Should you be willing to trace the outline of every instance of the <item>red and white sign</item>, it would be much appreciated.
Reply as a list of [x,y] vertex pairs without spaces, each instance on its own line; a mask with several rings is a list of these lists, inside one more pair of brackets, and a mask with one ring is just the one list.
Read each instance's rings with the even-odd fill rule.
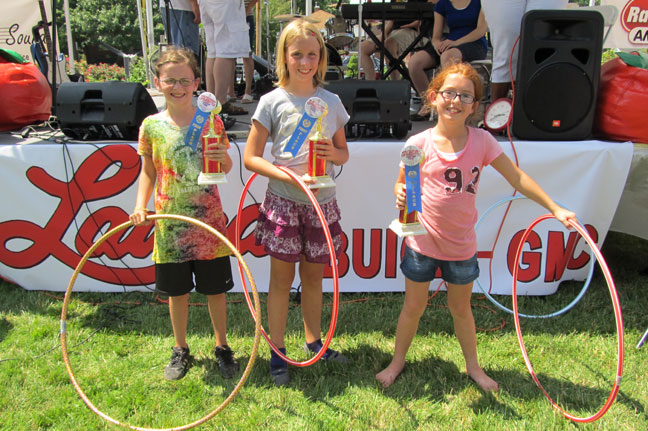
[[648,0],[602,0],[601,5],[612,5],[616,7],[618,11],[618,15],[605,44],[605,47],[623,49],[630,49],[634,48],[638,49],[648,47]]
[[[0,276],[31,290],[64,291],[80,258],[103,233],[127,220],[135,201],[140,163],[134,144],[77,143],[64,145],[45,141],[19,145],[20,139],[4,137],[14,143],[0,144],[0,182],[4,203],[0,208]],[[349,142],[350,159],[338,175],[336,191],[342,214],[344,249],[339,259],[340,291],[403,291],[404,279],[399,268],[402,241],[387,226],[397,215],[393,193],[403,142],[390,141],[370,142]],[[625,183],[633,152],[632,143],[579,142],[515,142],[520,164],[555,200],[575,211],[600,246],[608,230]],[[522,254],[519,294],[545,295],[555,292],[561,280],[584,280],[592,254],[574,232],[567,232],[555,219],[540,224],[528,240]],[[150,255],[153,241],[151,226],[126,229],[101,245],[85,266],[75,285],[75,291],[125,291],[151,289],[154,285],[154,270]],[[486,216],[477,232],[482,284],[488,289],[492,270],[492,293],[510,294],[513,258],[522,231],[545,210],[529,200],[514,201],[493,249],[505,206],[497,207]],[[267,185],[267,179],[257,178],[251,188],[243,209],[241,251],[261,291],[267,291],[270,261],[255,243],[251,234]],[[243,153],[244,143],[232,143],[231,155],[235,166],[228,175],[228,184],[219,187],[232,239],[237,207],[243,186],[239,178],[249,179],[249,171],[240,172],[238,155]],[[485,168],[481,176],[476,204],[481,215],[496,202],[512,195],[513,189],[493,168]],[[508,142],[501,142],[504,151],[512,158],[512,150]],[[332,283],[329,277],[325,282],[325,290],[332,291]],[[236,290],[242,289],[235,269]]]

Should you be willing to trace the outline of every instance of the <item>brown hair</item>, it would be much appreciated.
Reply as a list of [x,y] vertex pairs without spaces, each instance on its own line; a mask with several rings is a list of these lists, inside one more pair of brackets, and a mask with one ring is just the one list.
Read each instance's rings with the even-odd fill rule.
[[327,50],[323,39],[318,29],[313,24],[299,18],[290,22],[284,29],[281,34],[277,43],[277,48],[276,71],[278,79],[276,84],[281,87],[285,86],[290,79],[286,64],[286,50],[294,40],[300,37],[315,37],[320,47],[320,56],[317,71],[313,77],[313,85],[318,86],[324,83],[324,79],[327,67]]
[[443,85],[448,76],[452,74],[456,74],[465,77],[473,82],[475,93],[475,101],[479,102],[481,100],[483,93],[483,84],[481,78],[476,70],[468,63],[454,63],[442,69],[429,84],[424,97],[426,105],[430,105],[430,98],[432,94],[438,92]]
[[155,63],[155,74],[159,79],[161,67],[169,63],[180,64],[186,63],[192,70],[195,78],[200,77],[200,70],[193,52],[189,49],[177,46],[168,46],[162,53],[159,58]]

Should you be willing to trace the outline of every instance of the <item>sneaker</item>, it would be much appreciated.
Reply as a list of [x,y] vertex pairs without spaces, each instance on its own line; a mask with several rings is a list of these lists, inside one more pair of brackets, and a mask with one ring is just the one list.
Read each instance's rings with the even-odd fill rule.
[[[288,384],[290,380],[288,369],[288,364],[273,350],[271,350],[270,371],[271,375],[276,386],[283,386]],[[286,354],[286,350],[285,347],[278,349],[284,355]]]
[[289,384],[290,378],[287,367],[281,367],[279,368],[275,368],[270,370],[275,386],[283,386]]
[[233,352],[228,345],[222,345],[220,346],[216,346],[214,350],[214,354],[216,357],[220,374],[225,378],[232,378],[239,370],[239,365],[234,358]]
[[[339,352],[330,348],[328,348],[324,354],[320,359],[321,361],[330,362],[336,362],[344,364],[348,363],[348,359],[346,356]],[[306,343],[304,346],[304,350],[307,352],[311,352],[317,354],[320,349],[314,350]]]
[[189,353],[189,348],[173,347],[171,359],[164,372],[164,378],[167,380],[179,380],[184,376],[190,367],[192,358]]

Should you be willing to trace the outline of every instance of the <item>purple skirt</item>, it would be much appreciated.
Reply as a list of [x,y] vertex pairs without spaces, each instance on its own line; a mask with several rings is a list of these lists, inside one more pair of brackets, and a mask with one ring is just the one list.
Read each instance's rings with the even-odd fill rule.
[[[329,249],[323,229],[316,211],[312,205],[299,203],[278,196],[268,191],[264,201],[260,208],[255,231],[256,244],[264,246],[266,252],[271,256],[283,261],[292,262],[300,262],[302,254],[308,262],[325,264],[330,262]],[[321,205],[321,209],[327,222],[333,241],[336,257],[342,250],[342,230],[339,223],[341,217],[339,208],[335,199]]]

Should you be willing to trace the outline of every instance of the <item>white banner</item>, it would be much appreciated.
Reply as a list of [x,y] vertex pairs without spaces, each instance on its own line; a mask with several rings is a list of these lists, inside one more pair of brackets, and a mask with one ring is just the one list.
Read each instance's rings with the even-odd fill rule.
[[635,49],[648,48],[648,0],[601,0],[601,5],[614,5],[618,10],[618,15],[615,22],[605,43],[605,47],[616,48],[624,50]]
[[[38,142],[22,145],[0,145],[0,185],[3,191],[3,204],[0,210],[0,275],[27,289],[64,291],[80,258],[103,233],[127,220],[135,201],[140,162],[134,145],[83,143],[64,144]],[[341,292],[376,291],[401,291],[405,281],[398,268],[402,241],[386,227],[397,215],[392,189],[397,175],[401,142],[381,141],[377,142],[349,142],[350,158],[337,177],[337,194],[347,246],[339,260]],[[586,142],[515,142],[520,165],[557,201],[575,211],[600,246],[607,232],[624,185],[632,157],[632,144]],[[74,288],[79,291],[127,291],[154,288],[154,272],[150,256],[152,241],[149,228],[139,227],[115,235],[98,249],[85,266]],[[519,294],[545,295],[555,292],[560,280],[585,279],[591,254],[581,239],[573,251],[569,248],[576,239],[575,233],[568,232],[554,219],[539,224],[525,246]],[[495,249],[491,252],[505,209],[503,205],[490,212],[480,225],[478,235],[482,286],[490,287],[490,267],[493,271],[492,293],[510,294],[512,262],[519,234],[538,216],[547,212],[536,204],[527,200],[514,202],[505,221]],[[254,182],[242,212],[243,237],[241,250],[261,291],[268,291],[269,260],[254,243],[251,234],[257,214],[255,202],[261,203],[268,181],[260,177]],[[230,238],[234,237],[234,220],[243,185],[251,173],[239,169],[243,143],[230,149],[235,166],[228,175],[229,183],[220,187],[224,207],[229,220]],[[481,215],[495,203],[513,194],[512,188],[491,168],[486,168],[480,181],[477,204]],[[501,142],[506,154],[514,157],[509,143]],[[327,278],[324,289],[331,291],[332,282]],[[236,291],[242,289],[237,279]]]
[[[19,53],[28,61],[34,62],[30,51],[31,44],[35,41],[32,32],[32,27],[36,26],[42,19],[38,0],[3,0],[0,10],[0,48],[13,50]],[[52,21],[51,0],[42,0],[47,17],[47,23]],[[57,17],[57,19],[62,19],[62,17]]]

